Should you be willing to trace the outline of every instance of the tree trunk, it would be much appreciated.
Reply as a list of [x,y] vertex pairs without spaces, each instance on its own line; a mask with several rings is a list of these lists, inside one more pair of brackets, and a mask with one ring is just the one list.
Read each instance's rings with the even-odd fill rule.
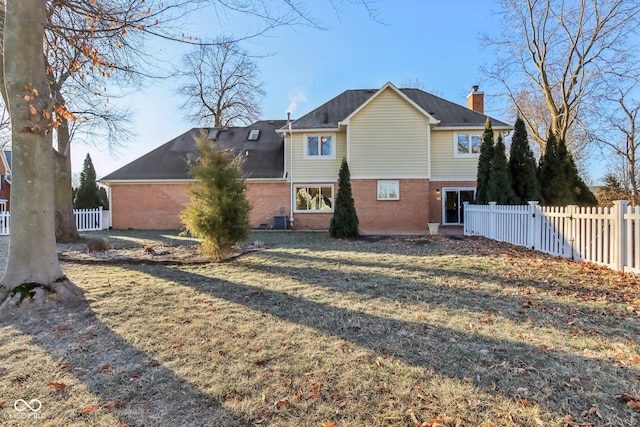
[[77,230],[73,208],[72,175],[70,151],[70,141],[68,123],[64,119],[57,130],[57,150],[53,150],[54,164],[54,190],[55,222],[55,234],[57,242],[72,242],[78,240],[80,236]]
[[26,298],[42,302],[48,299],[65,300],[81,296],[81,291],[64,278],[57,258],[54,221],[53,168],[52,144],[50,128],[51,106],[51,96],[45,72],[44,58],[42,52],[45,23],[46,0],[11,0],[6,3],[4,35],[4,80],[11,119],[12,149],[12,188],[11,197],[12,217],[8,263],[0,284],[0,307],[19,304]]

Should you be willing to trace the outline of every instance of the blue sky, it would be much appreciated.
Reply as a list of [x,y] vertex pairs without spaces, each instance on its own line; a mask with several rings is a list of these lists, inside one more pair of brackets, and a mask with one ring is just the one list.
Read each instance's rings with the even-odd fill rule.
[[[498,31],[500,21],[492,9],[495,2],[472,0],[380,0],[375,4],[380,22],[372,21],[363,7],[344,1],[338,11],[333,10],[328,1],[308,0],[307,11],[327,29],[322,30],[304,26],[277,28],[265,36],[247,41],[244,46],[251,53],[268,56],[256,59],[266,94],[262,103],[262,118],[267,119],[284,119],[288,110],[297,118],[347,89],[379,88],[389,81],[399,86],[406,80],[419,80],[425,90],[465,106],[472,85],[479,84],[485,91],[485,113],[506,121],[505,113],[498,110],[498,100],[491,98],[480,70],[481,65],[491,65],[491,52],[482,45],[480,34]],[[113,155],[105,146],[93,147],[77,143],[72,149],[72,166],[74,171],[79,172],[87,152],[91,155],[98,177],[104,176],[193,127],[183,119],[179,107],[183,100],[175,93],[177,82],[168,80],[153,83],[139,93],[118,100],[134,111],[133,121],[136,135],[129,144]],[[202,13],[184,32],[188,34],[241,34],[252,25],[245,17],[232,17],[223,23],[212,13]],[[162,57],[170,63],[178,64],[183,47],[171,42],[155,43]]]

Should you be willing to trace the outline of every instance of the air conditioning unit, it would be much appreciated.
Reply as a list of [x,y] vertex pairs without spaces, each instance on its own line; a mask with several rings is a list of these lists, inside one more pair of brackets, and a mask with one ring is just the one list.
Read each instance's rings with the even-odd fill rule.
[[273,229],[278,230],[286,230],[288,227],[288,220],[287,216],[283,215],[273,216]]

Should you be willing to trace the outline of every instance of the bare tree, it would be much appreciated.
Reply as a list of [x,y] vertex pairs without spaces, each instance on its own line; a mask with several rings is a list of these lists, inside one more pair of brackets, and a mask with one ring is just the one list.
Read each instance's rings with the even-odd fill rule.
[[42,47],[46,22],[46,4],[40,0],[9,1],[6,7],[3,43],[3,73],[4,89],[12,124],[13,164],[13,181],[11,199],[13,216],[7,268],[0,282],[0,300],[5,304],[19,304],[25,298],[44,299],[45,294],[65,301],[82,294],[79,289],[64,278],[57,258],[53,214],[53,158],[51,154],[51,136],[52,98],[46,75]]
[[623,75],[633,64],[628,47],[629,35],[637,31],[640,4],[623,0],[583,0],[568,2],[560,0],[501,0],[503,31],[501,38],[485,37],[487,43],[495,48],[497,55],[496,66],[485,71],[488,77],[498,82],[504,89],[504,93],[513,103],[518,114],[525,122],[531,135],[542,148],[549,134],[566,141],[572,153],[580,152],[587,140],[585,136],[588,126],[587,117],[592,103],[606,87],[602,84],[608,75]]
[[415,78],[406,78],[401,81],[399,87],[404,88],[413,88],[417,89],[424,90],[424,85],[422,81],[418,78],[417,77]]
[[250,56],[235,43],[222,42],[212,45],[200,45],[182,57],[182,69],[178,73],[186,82],[178,88],[178,93],[185,99],[182,105],[187,119],[199,126],[226,127],[237,123],[248,124],[260,118],[261,111],[259,104],[265,93],[258,78],[258,68]]
[[618,108],[606,116],[610,127],[616,132],[608,132],[606,136],[596,138],[600,145],[607,151],[611,152],[623,162],[620,172],[621,184],[628,190],[633,206],[637,204],[638,190],[638,178],[640,174],[640,133],[640,101],[632,97],[631,93],[634,88],[625,89],[617,89],[617,96],[608,98],[617,103]]
[[[114,52],[120,49],[118,36],[135,35],[152,35],[180,40],[175,28],[161,26],[166,17],[184,14],[190,6],[208,3],[203,0],[146,1],[130,0],[60,0],[56,1],[34,0],[0,0],[0,35],[2,39],[0,62],[0,90],[10,113],[13,156],[11,206],[15,216],[12,222],[7,267],[0,281],[0,307],[21,303],[24,298],[34,298],[42,302],[48,298],[65,301],[81,296],[81,290],[63,277],[56,252],[54,217],[52,135],[61,125],[61,119],[74,121],[75,115],[67,106],[58,104],[49,82],[50,72],[43,54],[43,45],[52,41],[44,35],[46,30],[68,32],[69,49],[81,54],[76,62],[70,61],[61,70],[82,79],[90,76],[107,78],[117,70],[127,75],[140,75],[143,68],[130,69],[105,55],[111,43]],[[285,20],[288,14],[269,14],[268,1],[230,1],[215,3],[231,9],[254,5],[267,13],[266,29],[293,22]],[[284,0],[285,11],[300,19],[304,18],[293,1]],[[105,6],[117,7],[120,12],[110,15],[101,14]],[[138,54],[145,54],[144,45],[138,45],[141,49],[129,51]],[[53,25],[53,15],[62,17]],[[53,43],[50,48],[55,52],[57,48]],[[367,0],[357,0],[367,6]],[[140,68],[139,63],[130,63]]]

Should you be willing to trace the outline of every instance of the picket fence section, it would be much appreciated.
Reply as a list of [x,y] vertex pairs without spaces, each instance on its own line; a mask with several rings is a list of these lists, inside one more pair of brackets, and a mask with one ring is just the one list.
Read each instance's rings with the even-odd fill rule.
[[[104,229],[105,221],[104,222],[103,207],[92,209],[74,209],[74,213],[76,225],[79,232],[92,231],[98,231]],[[10,212],[4,211],[0,213],[0,235],[10,235]]]
[[465,202],[464,215],[464,234],[468,236],[481,236],[526,247],[557,256],[604,265],[617,271],[640,273],[640,206],[630,207],[628,201],[615,201],[613,207],[580,207],[576,206],[556,207],[540,207],[536,201],[523,206],[514,206],[498,205],[494,202],[484,205],[473,205]]
[[10,213],[7,211],[4,211],[0,212],[0,235],[9,235],[9,233]]

